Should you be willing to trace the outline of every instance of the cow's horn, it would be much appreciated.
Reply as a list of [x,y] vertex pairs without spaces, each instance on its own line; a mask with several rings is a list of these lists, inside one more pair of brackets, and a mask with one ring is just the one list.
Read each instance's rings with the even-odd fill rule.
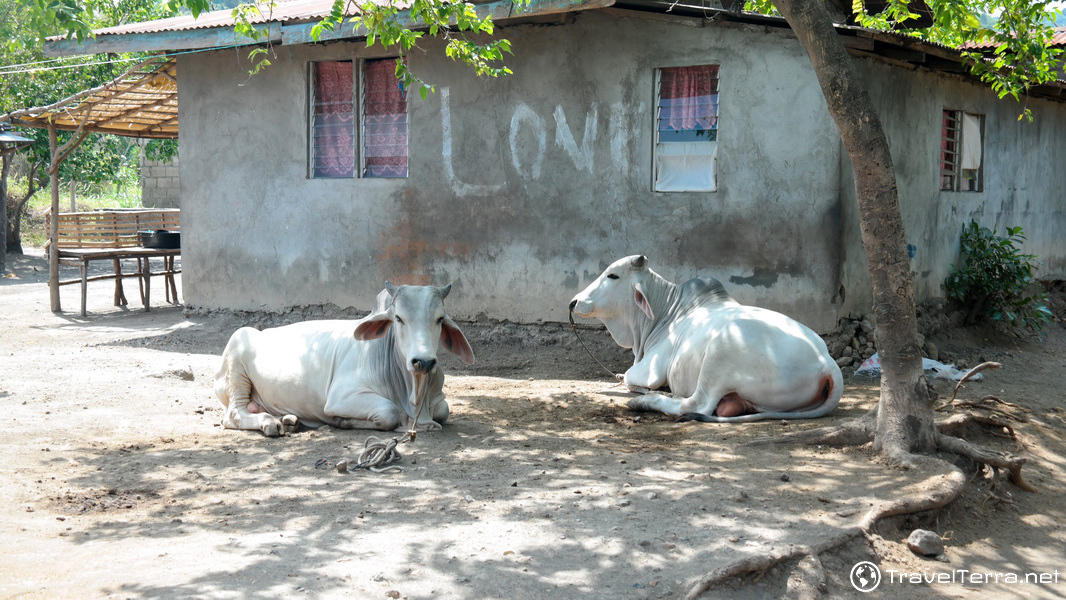
[[385,284],[386,289],[391,297],[395,297],[396,293],[399,288],[387,280],[386,279]]
[[647,257],[644,255],[640,255],[632,259],[631,264],[632,268],[636,269],[640,269],[644,268],[647,264]]
[[437,288],[443,301],[446,298],[450,292],[452,288],[452,284],[450,283],[445,286]]

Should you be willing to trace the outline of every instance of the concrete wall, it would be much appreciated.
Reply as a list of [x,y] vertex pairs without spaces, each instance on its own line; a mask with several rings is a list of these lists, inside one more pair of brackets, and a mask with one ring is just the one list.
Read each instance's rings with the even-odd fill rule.
[[142,205],[146,207],[159,208],[180,208],[179,158],[175,156],[169,163],[156,160],[147,160],[142,157],[140,171],[142,198]]
[[[317,180],[306,178],[307,61],[370,56],[362,43],[283,47],[267,71],[249,79],[240,53],[231,51],[181,56],[183,263],[186,301],[192,306],[252,309],[323,303],[369,308],[384,281],[457,285],[448,306],[459,317],[485,316],[526,322],[567,320],[567,301],[618,256],[647,253],[656,271],[679,280],[698,274],[720,277],[741,300],[784,310],[821,329],[834,326],[839,244],[839,144],[804,55],[786,32],[745,27],[696,27],[600,14],[580,14],[569,25],[508,28],[515,52],[512,76],[498,80],[479,79],[435,50],[412,55],[412,66],[439,87],[437,93],[411,101],[411,177],[403,180]],[[703,63],[721,63],[719,192],[654,194],[651,187],[654,68]]]
[[[1066,279],[1066,163],[1066,103],[1030,99],[1023,104],[998,98],[991,90],[956,75],[931,72],[904,70],[869,59],[858,61],[887,131],[895,165],[899,194],[915,280],[915,294],[918,301],[945,296],[941,286],[954,265],[961,265],[960,235],[972,219],[1003,234],[1009,226],[1021,226],[1028,240],[1021,249],[1041,257],[1040,278]],[[944,108],[985,114],[984,153],[984,192],[939,191],[940,116]],[[850,167],[845,154],[841,170],[845,204],[845,257],[842,280],[846,291],[843,314],[869,314],[870,295],[865,252],[861,248]],[[1034,122],[1018,118],[1026,106],[1034,113]]]
[[[307,62],[382,56],[359,42],[279,47],[271,68],[249,79],[241,52],[181,55],[183,261],[185,302],[196,308],[271,309],[325,303],[369,309],[383,282],[456,284],[448,308],[458,318],[486,317],[524,322],[566,321],[567,301],[618,256],[648,254],[655,270],[677,281],[701,274],[718,277],[739,300],[783,311],[821,331],[831,330],[841,315],[869,312],[865,257],[857,232],[850,168],[805,53],[787,30],[711,22],[700,28],[671,17],[639,18],[617,11],[578,14],[566,25],[525,25],[505,29],[516,53],[508,62],[515,74],[498,80],[479,79],[434,48],[411,55],[411,65],[438,89],[424,101],[411,97],[410,178],[329,180],[307,178]],[[1004,201],[1001,225],[1021,224],[1032,236],[1060,223],[1045,216],[1048,165],[1063,152],[1049,148],[1066,119],[1056,104],[1057,130],[1017,123],[1011,107],[970,83],[863,61],[875,98],[883,107],[897,164],[908,235],[914,239],[919,296],[937,295],[948,265],[957,258],[958,234],[971,215],[990,214],[989,200]],[[717,193],[652,193],[654,68],[708,63],[722,65]],[[988,159],[985,194],[939,193],[936,177],[940,111],[944,104],[969,109],[988,114],[987,140],[1003,140],[1004,149]],[[1061,172],[1049,181],[1062,191]]]

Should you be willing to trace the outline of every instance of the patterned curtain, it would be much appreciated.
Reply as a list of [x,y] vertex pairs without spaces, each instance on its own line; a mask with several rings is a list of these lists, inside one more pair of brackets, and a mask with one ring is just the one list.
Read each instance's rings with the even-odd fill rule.
[[395,59],[366,61],[364,75],[365,84],[363,121],[364,177],[408,177],[408,130],[406,94],[401,82],[395,76]]
[[718,64],[687,67],[665,68],[660,69],[660,108],[658,127],[660,131],[714,130],[717,126],[718,100]]
[[355,125],[353,79],[353,69],[351,61],[314,63],[314,158],[313,173],[314,177],[342,178],[355,176]]

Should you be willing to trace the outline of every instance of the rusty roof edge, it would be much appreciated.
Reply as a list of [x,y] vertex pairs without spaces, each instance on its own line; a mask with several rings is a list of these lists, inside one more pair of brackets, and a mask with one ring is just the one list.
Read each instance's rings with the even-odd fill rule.
[[[479,2],[474,5],[479,17],[491,16],[494,23],[505,23],[512,20],[566,13],[608,8],[614,5],[617,0],[532,0],[527,10],[516,10],[513,0],[495,0],[486,2]],[[282,45],[294,45],[343,40],[355,40],[365,38],[367,33],[364,27],[353,27],[348,19],[336,31],[322,31],[317,41],[311,38],[311,31],[317,21],[291,24],[282,26]],[[399,19],[399,25],[417,30],[426,28],[418,25],[406,15]]]
[[[708,22],[716,20],[784,28],[791,28],[783,17],[693,5],[673,0],[619,0],[615,7],[622,9],[640,7],[657,12],[668,12],[682,18],[698,18]],[[987,87],[977,76],[970,73],[962,50],[897,32],[878,30],[837,23],[835,27],[839,35],[867,39],[879,44],[892,45],[899,49],[913,50],[958,63],[965,71],[958,74]],[[1066,102],[1066,81],[1058,79],[1032,87],[1030,95],[1056,101]],[[876,48],[870,52],[856,52],[849,48],[849,52],[867,57],[892,59],[879,55]],[[952,72],[946,69],[924,65],[915,65],[937,71]]]
[[[333,31],[323,31],[318,40],[311,40],[311,30],[323,17],[308,12],[268,21],[265,26],[269,31],[267,39],[257,40],[235,36],[232,22],[218,19],[221,14],[231,12],[223,10],[210,13],[201,20],[193,20],[189,17],[179,17],[150,22],[170,29],[117,32],[112,28],[97,30],[94,38],[81,42],[73,39],[49,38],[43,46],[44,54],[50,57],[118,52],[152,52],[190,50],[204,50],[271,43],[287,45],[366,38],[366,31],[349,26],[350,21]],[[531,17],[604,8],[614,5],[616,0],[532,0],[527,10],[517,10],[511,0],[492,0],[474,3],[479,16],[491,16],[495,22],[503,22]],[[409,28],[416,24],[404,15],[400,23]]]

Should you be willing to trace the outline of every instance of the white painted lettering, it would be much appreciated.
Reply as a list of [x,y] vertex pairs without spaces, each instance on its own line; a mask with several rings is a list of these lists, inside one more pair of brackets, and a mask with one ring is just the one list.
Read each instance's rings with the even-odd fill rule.
[[[547,139],[545,121],[527,105],[523,103],[518,105],[511,119],[509,135],[509,145],[513,168],[520,174],[525,174],[535,179],[540,179],[541,170],[546,151]],[[518,135],[523,122],[529,125],[533,130],[536,137],[537,149],[528,173],[525,173],[519,156]]]
[[450,101],[450,89],[442,86],[440,95],[441,105],[442,141],[443,145],[442,151],[444,171],[446,176],[450,182],[454,193],[458,196],[475,195],[485,195],[500,192],[504,187],[500,184],[492,185],[474,184],[466,183],[459,180],[455,173],[453,162],[453,146],[451,124]]
[[593,104],[590,112],[586,114],[582,143],[579,147],[567,121],[561,106],[557,106],[554,112],[556,123],[556,143],[567,151],[577,168],[592,173],[594,165],[594,143],[597,137],[597,131],[598,111],[597,106]]

